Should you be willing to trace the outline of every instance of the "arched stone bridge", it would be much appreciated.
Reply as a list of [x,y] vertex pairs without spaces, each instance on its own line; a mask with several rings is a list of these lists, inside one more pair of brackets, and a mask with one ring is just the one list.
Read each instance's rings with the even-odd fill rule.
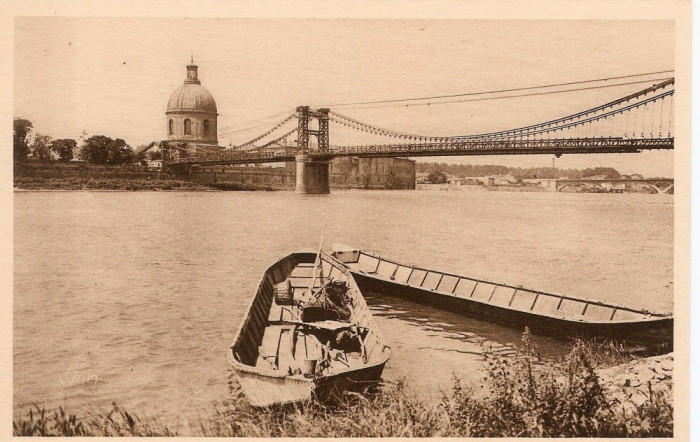
[[556,191],[558,192],[568,187],[574,187],[590,189],[598,189],[611,192],[630,190],[632,186],[646,188],[654,190],[657,194],[664,194],[673,193],[674,187],[674,179],[558,179],[556,182]]

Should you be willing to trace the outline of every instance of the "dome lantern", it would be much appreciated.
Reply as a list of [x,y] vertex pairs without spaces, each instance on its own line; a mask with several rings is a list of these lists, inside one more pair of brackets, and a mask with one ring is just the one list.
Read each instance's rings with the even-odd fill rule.
[[185,81],[186,84],[201,84],[197,77],[197,72],[198,66],[194,64],[193,60],[193,56],[191,59],[191,64],[187,65],[187,77]]

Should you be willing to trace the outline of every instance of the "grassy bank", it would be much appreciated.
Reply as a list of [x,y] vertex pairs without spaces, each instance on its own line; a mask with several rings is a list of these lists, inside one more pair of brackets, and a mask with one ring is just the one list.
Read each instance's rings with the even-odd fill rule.
[[255,409],[248,405],[237,386],[232,384],[230,398],[186,429],[171,429],[158,418],[140,419],[117,405],[110,410],[79,417],[64,410],[47,411],[37,408],[16,415],[13,423],[14,435],[57,436],[89,435],[100,436],[168,436],[177,435],[272,437],[428,437],[442,436],[487,437],[670,437],[673,433],[673,409],[670,389],[652,387],[651,383],[644,387],[648,393],[647,400],[640,404],[627,403],[613,398],[601,384],[596,373],[598,365],[610,360],[607,356],[601,357],[593,347],[579,343],[564,360],[554,363],[542,363],[526,332],[523,338],[523,346],[514,356],[504,357],[487,352],[485,357],[488,369],[483,382],[477,387],[466,387],[457,377],[439,402],[428,402],[408,392],[403,383],[386,386],[378,392],[365,395],[349,395],[331,405],[312,402],[292,406]]
[[188,191],[211,191],[215,190],[234,191],[257,190],[274,190],[267,186],[256,186],[231,183],[218,183],[207,185],[181,180],[162,180],[111,178],[90,178],[64,177],[52,178],[15,176],[14,181],[14,189],[19,190],[109,190],[134,191],[169,191],[173,190]]

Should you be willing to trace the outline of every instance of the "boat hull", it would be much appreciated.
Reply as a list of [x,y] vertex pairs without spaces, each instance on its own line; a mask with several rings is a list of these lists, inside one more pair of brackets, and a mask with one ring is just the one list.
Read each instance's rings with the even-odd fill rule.
[[255,407],[264,407],[276,404],[285,404],[310,400],[314,392],[315,386],[312,379],[300,379],[285,377],[268,376],[264,374],[241,370],[235,370],[241,388],[250,404]]
[[434,307],[520,329],[527,327],[533,332],[560,339],[604,339],[644,348],[651,353],[672,351],[673,345],[673,317],[669,314],[662,314],[589,299],[555,294],[512,285],[498,283],[404,264],[345,246],[335,248],[333,255],[349,269],[362,290],[400,297]]
[[346,392],[361,392],[378,384],[380,380],[386,363],[388,359],[388,356],[384,361],[361,369],[336,375],[319,378],[316,383],[315,396],[321,400],[324,401],[340,396]]
[[[361,390],[380,380],[384,367],[390,356],[390,349],[385,343],[374,322],[370,311],[351,272],[341,263],[329,255],[321,254],[316,262],[316,253],[298,252],[281,259],[266,270],[227,355],[239,381],[242,390],[251,405],[261,407],[305,401],[315,398],[326,400],[329,396],[349,390]],[[308,294],[329,286],[335,282],[343,284],[349,318],[338,321],[307,317],[308,309],[299,309],[307,301],[293,302],[305,299]],[[355,330],[358,349],[343,349],[336,333],[353,336],[349,329]],[[327,364],[317,370],[317,363]],[[319,280],[325,279],[326,285]]]
[[388,281],[358,272],[352,272],[357,282],[363,292],[375,292],[384,295],[396,296],[426,305],[482,320],[487,320],[511,327],[523,329],[527,327],[533,332],[562,340],[579,339],[603,339],[625,343],[632,346],[643,346],[653,352],[664,352],[673,350],[673,318],[662,318],[640,322],[596,323],[579,321],[575,322],[497,306]]
[[356,370],[315,378],[303,378],[287,376],[275,376],[234,367],[240,385],[250,404],[255,407],[264,407],[308,401],[314,398],[322,401],[326,401],[340,396],[346,392],[361,392],[379,383],[386,363],[388,359],[388,355],[383,361]]

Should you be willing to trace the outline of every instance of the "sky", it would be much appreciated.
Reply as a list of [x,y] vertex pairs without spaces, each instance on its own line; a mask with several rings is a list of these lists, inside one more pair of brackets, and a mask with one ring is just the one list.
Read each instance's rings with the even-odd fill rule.
[[[543,96],[425,106],[332,106],[344,103],[456,94],[570,82],[674,69],[674,26],[672,21],[518,20],[258,19],[227,19],[19,17],[15,19],[14,86],[14,116],[31,120],[36,131],[58,138],[79,138],[83,132],[125,139],[133,147],[166,138],[166,104],[172,92],[183,83],[191,55],[199,68],[199,78],[218,103],[219,145],[239,144],[261,133],[302,105],[323,106],[376,126],[408,133],[445,136],[501,130],[545,121],[598,105],[646,87],[637,85]],[[631,154],[565,155],[555,160],[557,168],[615,167],[622,173],[640,173],[646,176],[673,176],[673,150]],[[418,161],[537,167],[552,167],[552,155],[423,158]]]

